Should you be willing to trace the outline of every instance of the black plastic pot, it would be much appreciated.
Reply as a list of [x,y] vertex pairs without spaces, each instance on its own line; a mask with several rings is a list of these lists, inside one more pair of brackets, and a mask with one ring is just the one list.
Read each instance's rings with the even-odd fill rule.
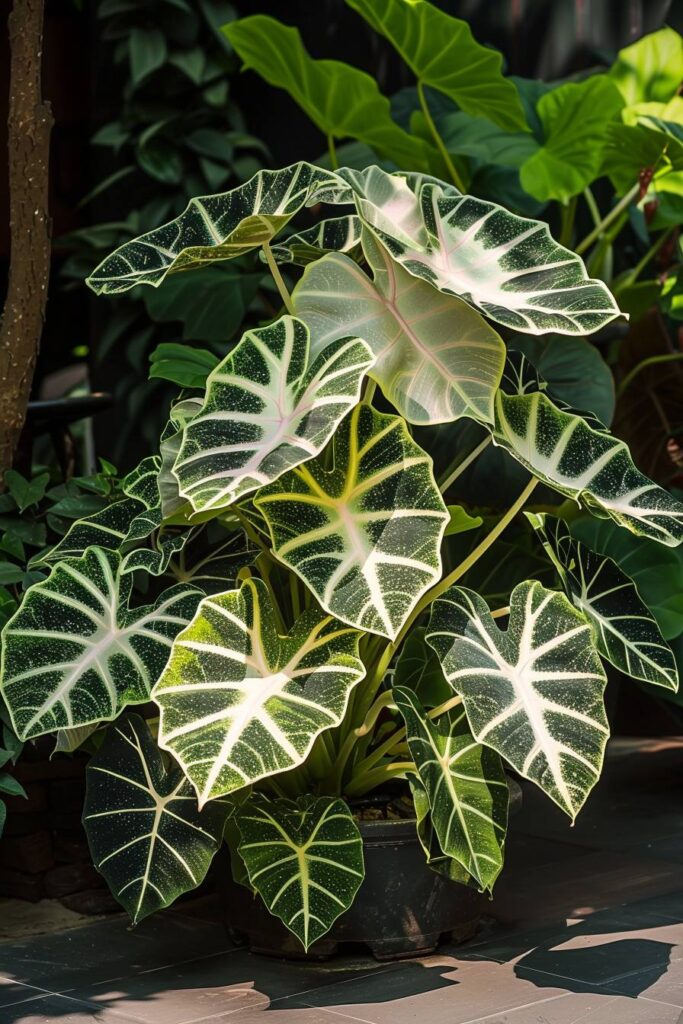
[[350,909],[340,916],[327,934],[312,945],[306,955],[297,938],[277,918],[270,914],[261,900],[231,879],[228,864],[221,873],[226,905],[227,926],[232,936],[248,944],[252,951],[279,957],[325,959],[336,953],[340,943],[363,943],[378,961],[422,955],[433,951],[445,934],[456,941],[464,941],[474,933],[487,899],[474,889],[453,882],[429,868],[417,837],[414,820],[383,820],[358,823],[364,840],[365,878]]

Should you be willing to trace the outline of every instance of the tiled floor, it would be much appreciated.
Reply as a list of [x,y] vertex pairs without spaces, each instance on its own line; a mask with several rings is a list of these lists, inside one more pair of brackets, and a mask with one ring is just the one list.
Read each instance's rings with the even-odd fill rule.
[[532,787],[525,787],[524,806],[511,831],[506,869],[482,930],[472,942],[417,961],[381,966],[357,953],[322,966],[288,963],[257,957],[231,946],[208,904],[184,904],[129,931],[123,917],[100,921],[79,929],[0,946],[0,1024],[87,1024],[127,1024],[351,1024],[607,1024],[683,1024],[683,740],[613,743],[606,774],[574,829]]

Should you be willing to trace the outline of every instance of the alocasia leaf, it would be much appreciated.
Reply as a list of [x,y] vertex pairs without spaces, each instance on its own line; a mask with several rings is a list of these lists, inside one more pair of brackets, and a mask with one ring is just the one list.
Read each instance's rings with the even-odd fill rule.
[[579,256],[555,242],[546,223],[520,217],[494,203],[461,194],[450,186],[418,176],[390,175],[375,166],[360,173],[343,169],[338,176],[348,183],[348,191],[328,192],[328,202],[348,202],[352,197],[360,216],[398,262],[413,276],[427,281],[441,292],[457,295],[502,325],[527,333],[585,334],[599,329],[621,314],[605,283],[589,278]]
[[339,252],[346,253],[352,258],[362,257],[361,243],[361,223],[358,217],[353,214],[340,217],[328,219],[313,227],[293,234],[272,246],[272,253],[278,263],[288,263],[305,266],[320,258],[325,252]]
[[527,513],[558,573],[568,597],[586,616],[594,627],[597,648],[602,656],[627,675],[674,691],[678,690],[678,675],[673,653],[662,636],[654,617],[642,600],[632,579],[609,557],[598,554],[572,536],[566,524],[558,518],[546,514]]
[[495,751],[478,743],[473,739],[462,707],[456,707],[432,722],[416,696],[411,690],[394,686],[392,691],[395,702],[405,722],[408,747],[429,802],[431,822],[443,853],[455,859],[476,881],[482,890],[491,890],[503,865],[503,850],[507,824],[508,788],[500,757]]
[[439,661],[434,651],[426,642],[426,631],[424,627],[416,627],[411,630],[401,647],[393,674],[392,684],[394,688],[399,687],[411,690],[422,704],[431,709],[447,701],[452,695],[452,690],[445,678]]
[[592,640],[592,630],[584,615],[571,605],[565,595],[545,588],[535,580],[519,584],[511,594],[508,629],[500,630],[485,601],[474,591],[453,587],[434,602],[427,634],[428,643],[436,650],[449,683],[461,696],[474,739],[498,752],[520,774],[534,782],[574,820],[600,774],[609,731],[603,700],[606,678]]
[[159,744],[173,754],[198,793],[200,804],[301,764],[321,731],[340,725],[353,687],[364,677],[365,670],[358,656],[359,633],[312,609],[298,619],[288,636],[278,636],[276,620],[264,582],[251,578],[241,588],[203,599],[191,624],[177,638],[168,664],[154,689],[153,698],[161,710]]
[[335,139],[354,138],[370,146],[380,157],[389,159],[397,164],[428,171],[433,160],[439,160],[438,153],[422,140],[406,132],[392,120],[389,100],[379,91],[376,80],[365,72],[340,61],[313,59],[304,47],[298,30],[265,15],[253,15],[233,20],[222,29],[246,67],[253,69],[273,86],[286,90],[324,135]]
[[332,442],[331,469],[327,470],[323,459],[315,459],[283,476],[257,494],[255,504],[269,526],[275,556],[302,578],[324,609],[349,624],[393,639],[422,594],[441,577],[440,544],[449,516],[433,476],[431,458],[411,439],[403,419],[378,413],[367,405],[360,405],[341,424]]
[[669,27],[665,27],[647,35],[620,51],[608,74],[620,91],[626,103],[631,104],[650,101],[666,102],[678,92],[683,76],[683,40],[680,33]]
[[[511,352],[501,386],[496,397],[496,418],[493,434],[495,443],[503,447],[536,476],[561,493],[580,501],[595,515],[611,518],[634,533],[652,538],[663,544],[675,546],[683,539],[683,506],[672,495],[640,473],[633,463],[627,446],[604,430],[597,429],[581,416],[561,408],[540,390],[535,391],[531,382],[524,372],[523,355]],[[524,393],[520,393],[520,379],[524,385]]]
[[425,0],[347,0],[348,5],[362,15],[375,30],[387,38],[414,73],[419,82],[443,93],[469,114],[483,116],[504,128],[528,130],[521,102],[513,82],[502,76],[502,55],[496,51],[475,41],[467,22],[453,17]]
[[211,261],[232,259],[271,240],[302,207],[319,202],[318,192],[325,187],[333,187],[337,180],[335,174],[304,162],[275,171],[262,170],[247,182],[226,193],[194,198],[179,217],[122,245],[97,266],[86,282],[98,294],[112,294],[126,291],[140,283],[158,287],[168,273],[199,267]]
[[246,866],[252,887],[260,894],[265,904],[300,940],[305,950],[326,933],[337,918],[351,905],[364,877],[363,845],[361,835],[349,807],[343,800],[327,797],[302,796],[296,801],[281,799],[273,800],[257,792],[237,811],[236,820],[241,840],[237,849]]
[[505,362],[505,347],[501,338],[473,308],[455,296],[436,297],[431,286],[407,273],[366,230],[362,244],[373,275],[372,281],[354,261],[341,254],[329,254],[309,266],[293,291],[294,310],[311,330],[313,354],[323,350],[331,343],[350,335],[364,338],[376,359],[368,374],[379,383],[386,397],[409,422],[420,425],[448,422],[466,415],[489,422],[493,420],[493,399]]
[[186,425],[173,472],[179,484],[180,495],[188,499],[196,512],[227,507],[239,498],[278,478],[282,473],[320,453],[341,420],[358,401],[363,377],[374,359],[366,343],[356,337],[337,340],[309,362],[309,331],[303,322],[286,315],[270,326],[247,332],[236,349],[209,376],[204,404]]
[[46,580],[31,587],[18,611],[4,628],[1,676],[3,693],[17,734],[24,740],[61,728],[72,728],[115,718],[127,704],[145,703],[169,656],[174,637],[185,627],[195,611],[201,592],[193,587],[178,585],[162,593],[154,605],[129,608],[133,577],[122,574],[120,554],[90,547],[82,557],[59,561]]
[[224,825],[231,808],[225,802],[215,801],[199,812],[195,792],[177,765],[167,766],[143,719],[132,714],[125,720],[111,725],[101,748],[89,762],[86,771],[87,782],[83,821],[95,866],[104,876],[113,894],[125,908],[135,924],[151,913],[169,905],[180,895],[197,887],[205,877],[213,857],[221,843]]
[[540,98],[536,109],[543,128],[544,139],[540,148],[525,161],[520,169],[521,183],[525,190],[540,201],[557,200],[564,203],[581,192],[599,176],[602,160],[606,126],[620,111],[624,102],[619,90],[606,75],[596,75],[581,82],[567,82],[547,92]]

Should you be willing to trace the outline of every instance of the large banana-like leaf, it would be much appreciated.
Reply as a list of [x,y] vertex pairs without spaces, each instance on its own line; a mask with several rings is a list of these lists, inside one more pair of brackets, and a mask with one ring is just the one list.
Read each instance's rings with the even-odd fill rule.
[[302,796],[296,802],[284,799],[272,800],[261,794],[254,794],[237,813],[236,822],[241,838],[238,850],[246,866],[252,887],[258,891],[267,907],[298,937],[306,950],[329,930],[334,921],[350,906],[364,878],[364,866],[362,838],[348,806],[344,801],[330,797]]
[[441,577],[440,545],[449,516],[433,477],[431,458],[411,439],[402,418],[381,414],[362,404],[340,425],[332,443],[332,469],[327,471],[322,459],[309,461],[260,491],[253,502],[269,524],[275,556],[303,579],[325,610],[351,625],[394,638],[422,594]]
[[392,692],[397,706],[406,724],[408,746],[429,802],[431,823],[443,853],[455,859],[477,882],[482,890],[491,890],[503,865],[503,850],[507,825],[508,789],[500,757],[495,751],[476,742],[472,736],[462,707],[454,709],[432,722],[415,694],[406,688],[394,687]]
[[412,276],[390,258],[388,252],[366,230],[362,244],[375,281],[371,280],[353,260],[341,254],[329,254],[308,267],[293,294],[295,312],[310,328],[314,354],[340,338],[355,335],[366,339],[376,359],[368,374],[378,382],[387,398],[408,421],[419,425],[448,422],[466,415],[492,423],[494,395],[505,363],[505,345],[495,330],[469,305],[455,296],[436,297],[431,285]]
[[211,261],[231,259],[269,242],[303,207],[318,202],[318,191],[324,187],[333,187],[337,180],[335,174],[303,161],[277,171],[262,170],[245,183],[225,193],[193,198],[179,217],[122,245],[97,266],[86,282],[97,294],[111,294],[126,291],[140,283],[158,287],[168,273],[199,267]]
[[159,744],[175,756],[198,793],[201,807],[205,802],[303,763],[318,734],[341,723],[353,687],[364,677],[365,670],[358,656],[358,633],[315,610],[304,613],[287,636],[278,636],[273,609],[264,582],[250,578],[239,589],[203,599],[192,622],[176,639],[169,663],[151,694],[161,710]]
[[180,895],[197,887],[205,877],[214,854],[220,846],[225,822],[230,810],[226,803],[217,800],[199,812],[195,792],[177,765],[167,768],[144,720],[133,714],[127,720],[111,725],[101,748],[88,764],[86,771],[87,784],[83,820],[95,866],[104,876],[112,892],[127,911],[135,924],[151,913],[169,905]]
[[677,692],[678,674],[673,653],[663,637],[654,617],[642,600],[632,579],[609,557],[598,554],[573,537],[564,521],[550,515],[527,513],[559,575],[568,597],[588,618],[594,626],[597,647],[602,656],[627,675]]
[[222,29],[247,68],[253,69],[271,85],[286,90],[324,135],[333,139],[354,138],[371,147],[379,157],[391,160],[397,165],[429,170],[433,161],[440,162],[439,153],[422,139],[405,131],[392,119],[389,99],[379,91],[376,80],[364,71],[339,61],[313,59],[304,47],[298,30],[265,15],[253,15],[233,20]]
[[536,476],[561,493],[582,502],[597,516],[609,517],[632,532],[674,547],[683,539],[683,506],[670,494],[642,474],[634,465],[626,444],[602,429],[597,431],[583,417],[560,408],[544,392],[527,389],[520,395],[519,363],[525,358],[519,353],[512,353],[495,401],[496,416],[493,434],[495,443],[503,447]]
[[430,86],[454,100],[460,109],[474,116],[480,115],[508,130],[529,130],[520,98],[514,83],[502,76],[502,54],[475,41],[467,22],[453,17],[425,0],[347,0],[348,4],[366,19],[373,28],[388,39],[411,69],[420,83]]
[[305,323],[286,315],[268,327],[247,332],[236,349],[209,375],[204,406],[187,424],[173,470],[181,495],[187,498],[197,512],[221,508],[272,481],[291,468],[317,455],[333,434],[339,422],[358,401],[363,377],[374,358],[363,340],[347,337],[330,345],[309,364],[309,333]]
[[497,751],[524,777],[534,782],[574,820],[600,774],[609,731],[602,697],[606,680],[599,657],[593,645],[592,629],[583,614],[571,605],[564,594],[548,590],[535,580],[519,584],[511,594],[509,624],[505,632],[499,629],[484,600],[475,592],[454,586],[434,603],[426,639],[439,655],[448,682],[462,697],[469,724],[475,739]]
[[[339,176],[348,183],[360,216],[388,249],[392,257],[414,276],[426,280],[441,292],[457,295],[498,323],[525,333],[584,334],[595,331],[621,314],[606,284],[589,278],[581,258],[553,240],[546,223],[517,216],[497,204],[458,193],[453,187],[423,178],[388,174],[375,167],[362,172],[341,171]],[[348,202],[349,195],[342,190],[328,195],[328,202]]]
[[343,252],[355,259],[362,257],[361,242],[361,223],[358,217],[353,214],[340,217],[328,219],[313,227],[291,235],[282,241],[272,246],[272,253],[278,263],[306,266],[328,252]]
[[81,558],[65,559],[53,568],[48,578],[30,588],[19,610],[4,628],[1,675],[2,691],[17,733],[23,740],[62,728],[72,728],[115,718],[125,705],[148,701],[151,689],[164,668],[175,637],[193,616],[202,592],[182,584],[162,593],[154,605],[129,609],[132,576],[122,574],[120,554],[90,547]]

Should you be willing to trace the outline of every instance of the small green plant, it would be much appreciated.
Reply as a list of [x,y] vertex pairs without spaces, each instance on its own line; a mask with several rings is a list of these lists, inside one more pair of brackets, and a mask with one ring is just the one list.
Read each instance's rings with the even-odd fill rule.
[[[158,451],[122,482],[120,500],[75,523],[59,543],[35,559],[50,575],[31,586],[3,633],[2,693],[21,739],[57,731],[63,748],[111,722],[89,768],[84,820],[96,863],[135,922],[199,884],[225,836],[236,873],[308,948],[351,903],[363,879],[363,851],[353,801],[401,784],[413,797],[417,832],[431,867],[490,892],[503,865],[508,803],[504,764],[540,787],[573,821],[600,775],[609,730],[603,700],[606,662],[670,692],[679,686],[674,657],[633,582],[616,563],[574,536],[574,523],[595,516],[669,551],[683,540],[683,505],[637,470],[627,449],[593,413],[582,414],[555,396],[525,354],[507,347],[498,329],[575,338],[598,330],[621,314],[605,283],[589,278],[580,257],[555,242],[546,226],[421,174],[325,169],[301,163],[265,172],[226,194],[195,198],[179,218],[120,247],[95,270],[88,282],[96,293],[116,294],[137,285],[161,286],[164,279],[259,249],[281,294],[284,313],[271,323],[247,332],[197,389],[196,363],[173,411]],[[522,473],[522,484],[499,513],[448,500],[464,472],[492,446]],[[521,579],[508,586],[499,546],[511,532],[523,554]],[[296,214],[329,206],[346,208],[283,239],[277,237]],[[474,447],[449,444],[454,423],[467,420],[480,431]],[[538,484],[564,502],[551,508],[528,505]],[[527,576],[531,549],[544,581]],[[152,701],[147,721],[126,710]],[[493,555],[493,587],[479,572]],[[449,451],[435,468],[429,449]]]

